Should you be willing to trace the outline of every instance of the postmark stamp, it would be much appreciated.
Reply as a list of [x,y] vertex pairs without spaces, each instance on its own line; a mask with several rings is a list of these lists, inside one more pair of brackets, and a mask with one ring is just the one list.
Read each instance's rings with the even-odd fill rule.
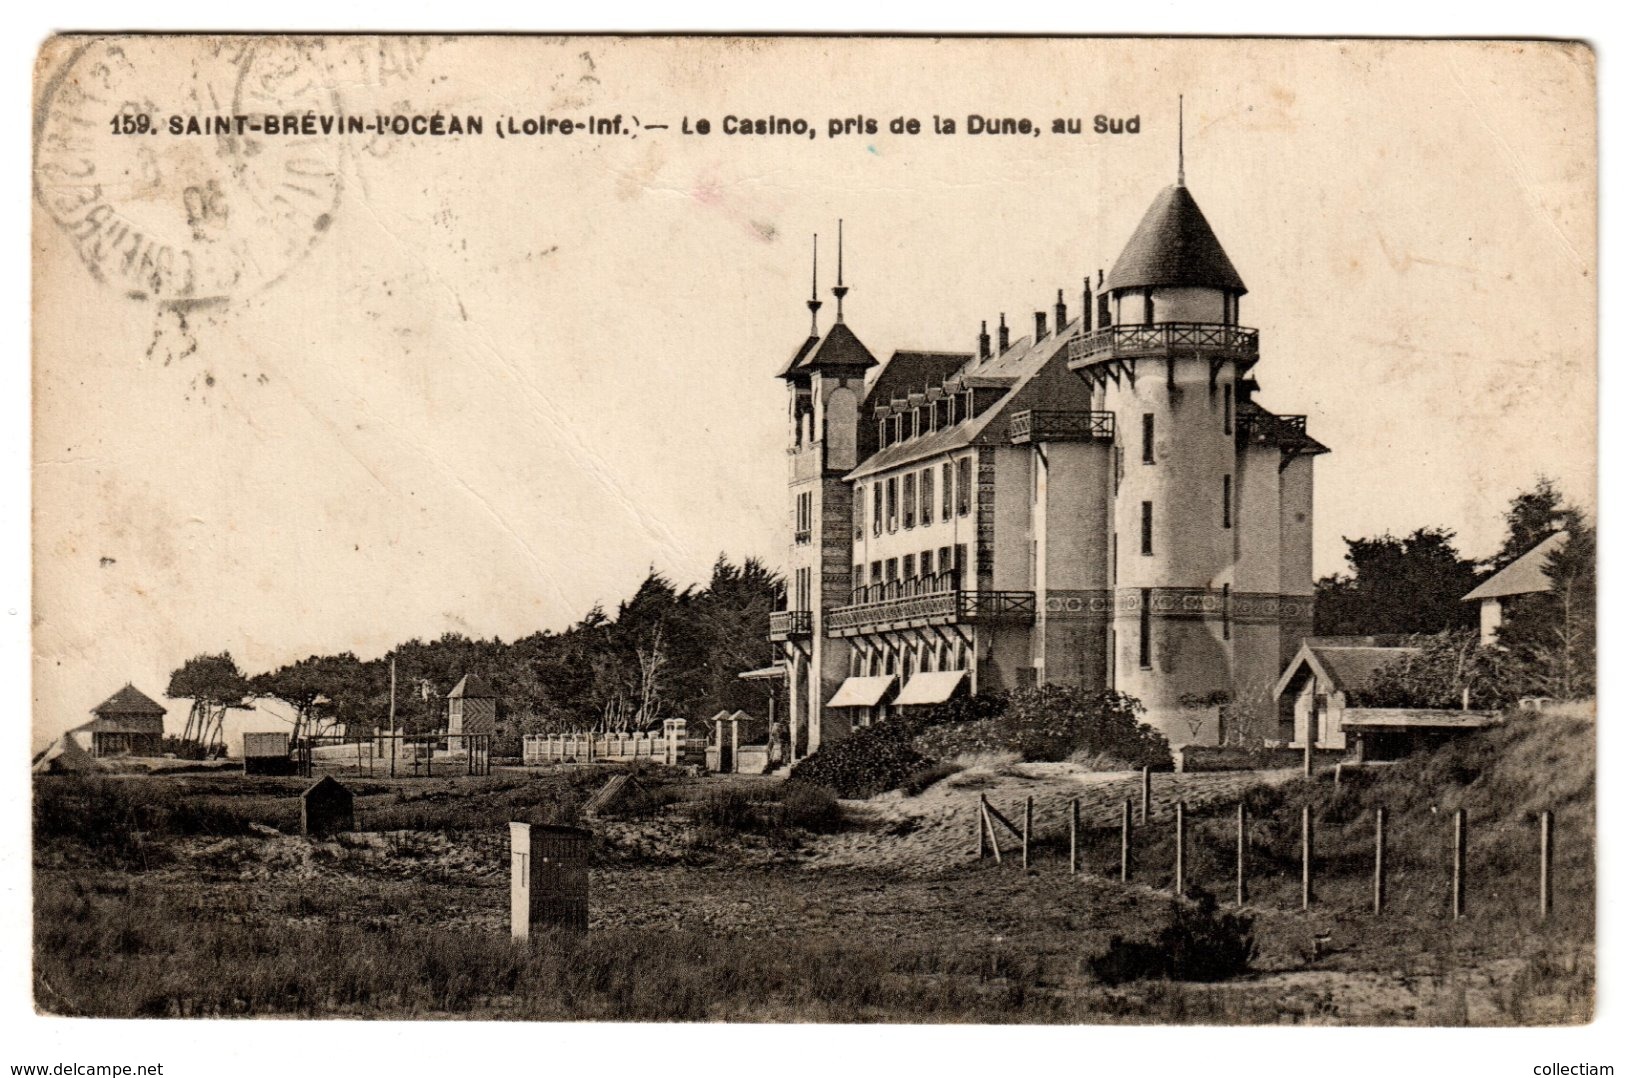
[[[246,297],[277,283],[319,243],[340,203],[343,186],[342,145],[301,134],[268,134],[261,118],[342,111],[337,88],[318,55],[318,42],[286,37],[209,39],[183,66],[159,58],[161,39],[124,36],[71,44],[43,85],[34,112],[34,197],[66,234],[91,276],[133,299],[185,310]],[[164,114],[181,110],[202,116],[245,118],[190,137],[159,137]]]

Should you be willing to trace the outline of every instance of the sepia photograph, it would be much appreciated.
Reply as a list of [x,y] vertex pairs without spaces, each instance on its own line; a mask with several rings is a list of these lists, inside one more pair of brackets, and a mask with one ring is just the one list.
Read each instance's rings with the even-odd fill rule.
[[59,33],[38,46],[31,97],[32,643],[27,914],[33,1010],[58,1019],[358,1019],[423,1022],[1336,1027],[1578,1027],[1597,1012],[1598,92],[1594,49],[1574,41],[890,36]]

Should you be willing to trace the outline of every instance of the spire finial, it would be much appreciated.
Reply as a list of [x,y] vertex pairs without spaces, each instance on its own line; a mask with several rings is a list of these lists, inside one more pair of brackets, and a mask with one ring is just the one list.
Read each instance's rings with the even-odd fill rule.
[[838,219],[837,271],[837,284],[833,290],[837,303],[837,323],[844,323],[843,299],[849,289],[844,284],[844,219]]
[[812,293],[807,305],[811,313],[811,336],[818,337],[817,315],[822,303],[818,300],[817,285],[817,233],[813,237],[812,280]]
[[1183,153],[1183,97],[1182,93],[1179,97],[1178,153],[1178,167],[1177,184],[1181,187],[1185,186],[1184,158]]

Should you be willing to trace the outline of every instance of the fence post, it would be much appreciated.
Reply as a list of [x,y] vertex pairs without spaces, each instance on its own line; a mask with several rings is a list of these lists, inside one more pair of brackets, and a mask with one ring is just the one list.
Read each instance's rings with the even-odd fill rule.
[[1131,877],[1132,851],[1132,830],[1133,826],[1131,804],[1130,800],[1125,798],[1122,803],[1120,864],[1120,882],[1128,882]]
[[1384,910],[1386,894],[1386,829],[1387,819],[1385,807],[1378,806],[1376,810],[1374,875],[1373,882],[1373,913],[1380,916]]
[[1542,813],[1540,819],[1540,840],[1539,899],[1540,917],[1542,921],[1547,920],[1551,914],[1553,903],[1552,871],[1553,857],[1554,817],[1553,811],[1547,810]]
[[1305,805],[1302,810],[1302,859],[1301,908],[1306,911],[1310,908],[1313,898],[1312,873],[1313,849],[1313,824],[1310,806]]
[[1466,860],[1467,822],[1465,809],[1457,809],[1454,816],[1452,891],[1452,919],[1459,920],[1465,915],[1466,893]]
[[1152,787],[1151,774],[1149,766],[1143,766],[1141,778],[1141,806],[1140,821],[1143,825],[1148,821],[1151,811],[1151,793]]
[[1030,794],[1026,799],[1023,829],[1022,834],[1022,866],[1025,871],[1030,865],[1030,842],[1033,820],[1033,798]]
[[985,802],[985,794],[981,794],[978,801],[976,814],[977,836],[977,857],[979,861],[988,857],[987,848],[987,838],[986,815],[983,806]]
[[1070,838],[1069,861],[1071,874],[1077,874],[1079,869],[1079,830],[1080,814],[1079,799],[1073,798],[1070,804],[1070,826],[1069,830]]
[[1245,905],[1247,899],[1246,866],[1247,813],[1246,806],[1242,803],[1237,805],[1236,838],[1236,903],[1238,907]]
[[1185,894],[1185,803],[1181,800],[1175,804],[1175,859],[1173,889],[1176,897],[1183,898]]

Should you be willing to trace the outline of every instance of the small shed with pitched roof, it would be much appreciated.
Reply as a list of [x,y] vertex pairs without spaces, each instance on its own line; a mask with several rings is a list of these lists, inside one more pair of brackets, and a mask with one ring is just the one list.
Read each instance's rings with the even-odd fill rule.
[[491,735],[495,733],[497,696],[493,688],[477,674],[466,674],[448,694],[448,748],[454,750],[462,746],[459,735]]

